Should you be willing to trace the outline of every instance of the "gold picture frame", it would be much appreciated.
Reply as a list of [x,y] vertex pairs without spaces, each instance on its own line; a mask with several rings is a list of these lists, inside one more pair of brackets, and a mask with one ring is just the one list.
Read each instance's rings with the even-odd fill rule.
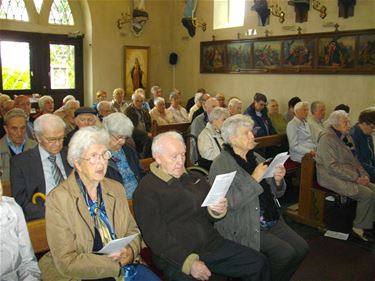
[[150,47],[140,46],[124,46],[124,88],[127,96],[131,96],[135,89],[139,88],[143,88],[147,92],[148,87],[149,75]]

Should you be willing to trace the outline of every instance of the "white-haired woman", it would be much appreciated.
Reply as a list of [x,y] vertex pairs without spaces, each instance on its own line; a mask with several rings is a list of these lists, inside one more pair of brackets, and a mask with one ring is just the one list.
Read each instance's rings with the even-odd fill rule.
[[38,105],[40,112],[41,115],[47,113],[53,113],[54,109],[54,100],[51,96],[45,95],[46,96],[42,96],[38,101]]
[[125,187],[127,198],[132,199],[134,191],[137,187],[139,182],[145,173],[140,164],[137,152],[133,146],[128,144],[127,139],[131,138],[134,127],[130,119],[121,113],[113,113],[103,119],[103,125],[110,135],[110,148],[112,155],[111,159],[109,161],[106,177],[108,177],[118,181]]
[[151,109],[149,113],[153,123],[155,120],[159,126],[162,125],[166,125],[174,123],[174,120],[173,115],[170,111],[166,110],[165,100],[161,97],[158,97],[154,99],[154,104],[155,106]]
[[173,116],[173,123],[181,123],[190,122],[188,115],[188,114],[185,108],[181,106],[181,94],[176,90],[174,91],[172,91],[169,97],[171,104],[167,111],[171,112]]
[[103,255],[95,253],[112,240],[125,237],[140,232],[130,212],[123,188],[118,182],[105,178],[108,161],[111,156],[109,149],[109,135],[105,130],[94,127],[87,127],[81,129],[74,135],[69,144],[68,157],[69,164],[74,166],[74,172],[70,174],[67,180],[50,192],[46,201],[46,230],[50,252],[45,255],[40,262],[42,273],[44,280],[115,280],[119,277],[126,280],[159,280],[152,272],[142,265],[135,265],[134,261],[138,257],[140,249],[140,237],[137,237],[125,247],[109,254]]
[[59,111],[54,113],[62,118],[66,125],[65,130],[65,136],[76,128],[74,112],[80,107],[80,105],[79,101],[72,99],[71,99],[64,104],[63,108],[63,112]]
[[356,158],[356,153],[354,144],[349,134],[350,124],[348,115],[344,110],[339,110],[331,113],[327,121],[327,129],[321,133],[318,139],[317,154],[316,158],[317,178],[319,184],[324,187],[332,190],[341,195],[349,197],[357,202],[356,216],[353,222],[353,232],[363,240],[375,240],[370,230],[375,222],[375,184],[370,182],[368,174]]
[[308,244],[284,222],[279,212],[280,206],[276,198],[284,194],[286,187],[284,179],[285,168],[281,165],[276,169],[272,178],[262,179],[268,166],[260,156],[253,152],[255,146],[254,137],[252,131],[254,123],[250,117],[237,114],[225,120],[221,128],[221,133],[224,140],[224,147],[219,156],[215,158],[210,168],[209,177],[211,183],[217,175],[230,172],[237,171],[236,175],[227,193],[228,209],[226,216],[220,221],[215,223],[216,228],[226,238],[261,252],[268,257],[271,268],[272,280],[290,280],[308,251]]
[[23,212],[21,207],[15,202],[14,198],[2,196],[2,186],[0,181],[0,227],[1,231],[0,240],[0,272],[1,280],[37,281],[41,279],[41,273],[35,256],[33,250]]
[[198,150],[200,155],[202,159],[198,159],[199,165],[208,170],[212,162],[220,153],[224,142],[222,138],[220,132],[223,122],[231,115],[227,109],[220,107],[216,107],[209,113],[208,118],[209,121],[203,131],[199,134],[198,139]]
[[119,112],[124,113],[127,107],[127,105],[125,102],[125,93],[124,89],[120,88],[116,88],[113,92],[112,109],[113,112]]

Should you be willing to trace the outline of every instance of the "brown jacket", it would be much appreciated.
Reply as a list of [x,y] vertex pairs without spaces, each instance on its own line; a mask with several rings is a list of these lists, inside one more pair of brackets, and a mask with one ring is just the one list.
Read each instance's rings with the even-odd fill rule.
[[[40,266],[42,271],[43,280],[68,280],[95,279],[107,277],[118,277],[120,269],[119,263],[113,261],[105,255],[97,255],[92,253],[94,236],[94,222],[89,213],[87,206],[76,182],[74,172],[65,181],[49,193],[46,202],[46,228],[48,243],[51,251],[45,255],[40,262]],[[101,182],[103,199],[108,217],[113,227],[118,238],[120,238],[139,232],[138,228],[130,212],[123,186],[112,180],[106,178]],[[129,243],[134,253],[134,257],[138,257],[140,250],[140,237]]]
[[[369,176],[357,159],[353,154],[351,150],[342,140],[338,138],[336,134],[332,128],[328,128],[321,133],[318,141],[316,161],[317,175],[318,184],[326,188],[332,190],[341,195],[348,196],[352,196],[358,194],[358,185],[355,181],[361,176]],[[350,136],[347,137],[351,140]]]

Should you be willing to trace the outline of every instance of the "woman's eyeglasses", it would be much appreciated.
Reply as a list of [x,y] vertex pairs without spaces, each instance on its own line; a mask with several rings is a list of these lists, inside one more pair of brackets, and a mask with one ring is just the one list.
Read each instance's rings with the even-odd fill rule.
[[112,156],[111,152],[108,150],[101,154],[94,154],[87,158],[80,158],[80,159],[88,161],[91,164],[97,164],[101,159],[101,158],[106,161],[110,159]]

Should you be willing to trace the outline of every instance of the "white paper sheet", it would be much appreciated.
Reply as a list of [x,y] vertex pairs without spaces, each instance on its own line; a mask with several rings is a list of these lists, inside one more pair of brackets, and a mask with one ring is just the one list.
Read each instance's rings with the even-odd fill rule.
[[327,230],[324,235],[324,236],[337,239],[342,240],[347,240],[349,236],[349,234],[340,232],[338,232]]
[[284,152],[282,153],[277,154],[267,169],[265,173],[262,178],[262,179],[266,178],[270,178],[274,176],[274,173],[278,165],[283,165],[285,162],[289,157],[288,152]]
[[228,190],[231,184],[236,173],[236,171],[233,172],[225,174],[217,175],[211,188],[204,201],[201,206],[204,207],[210,205],[214,203],[220,198],[225,197]]
[[114,240],[112,240],[107,244],[100,250],[96,253],[105,254],[109,254],[117,252],[124,248],[126,246],[139,235],[139,233],[135,233],[137,234],[130,235],[126,237]]

